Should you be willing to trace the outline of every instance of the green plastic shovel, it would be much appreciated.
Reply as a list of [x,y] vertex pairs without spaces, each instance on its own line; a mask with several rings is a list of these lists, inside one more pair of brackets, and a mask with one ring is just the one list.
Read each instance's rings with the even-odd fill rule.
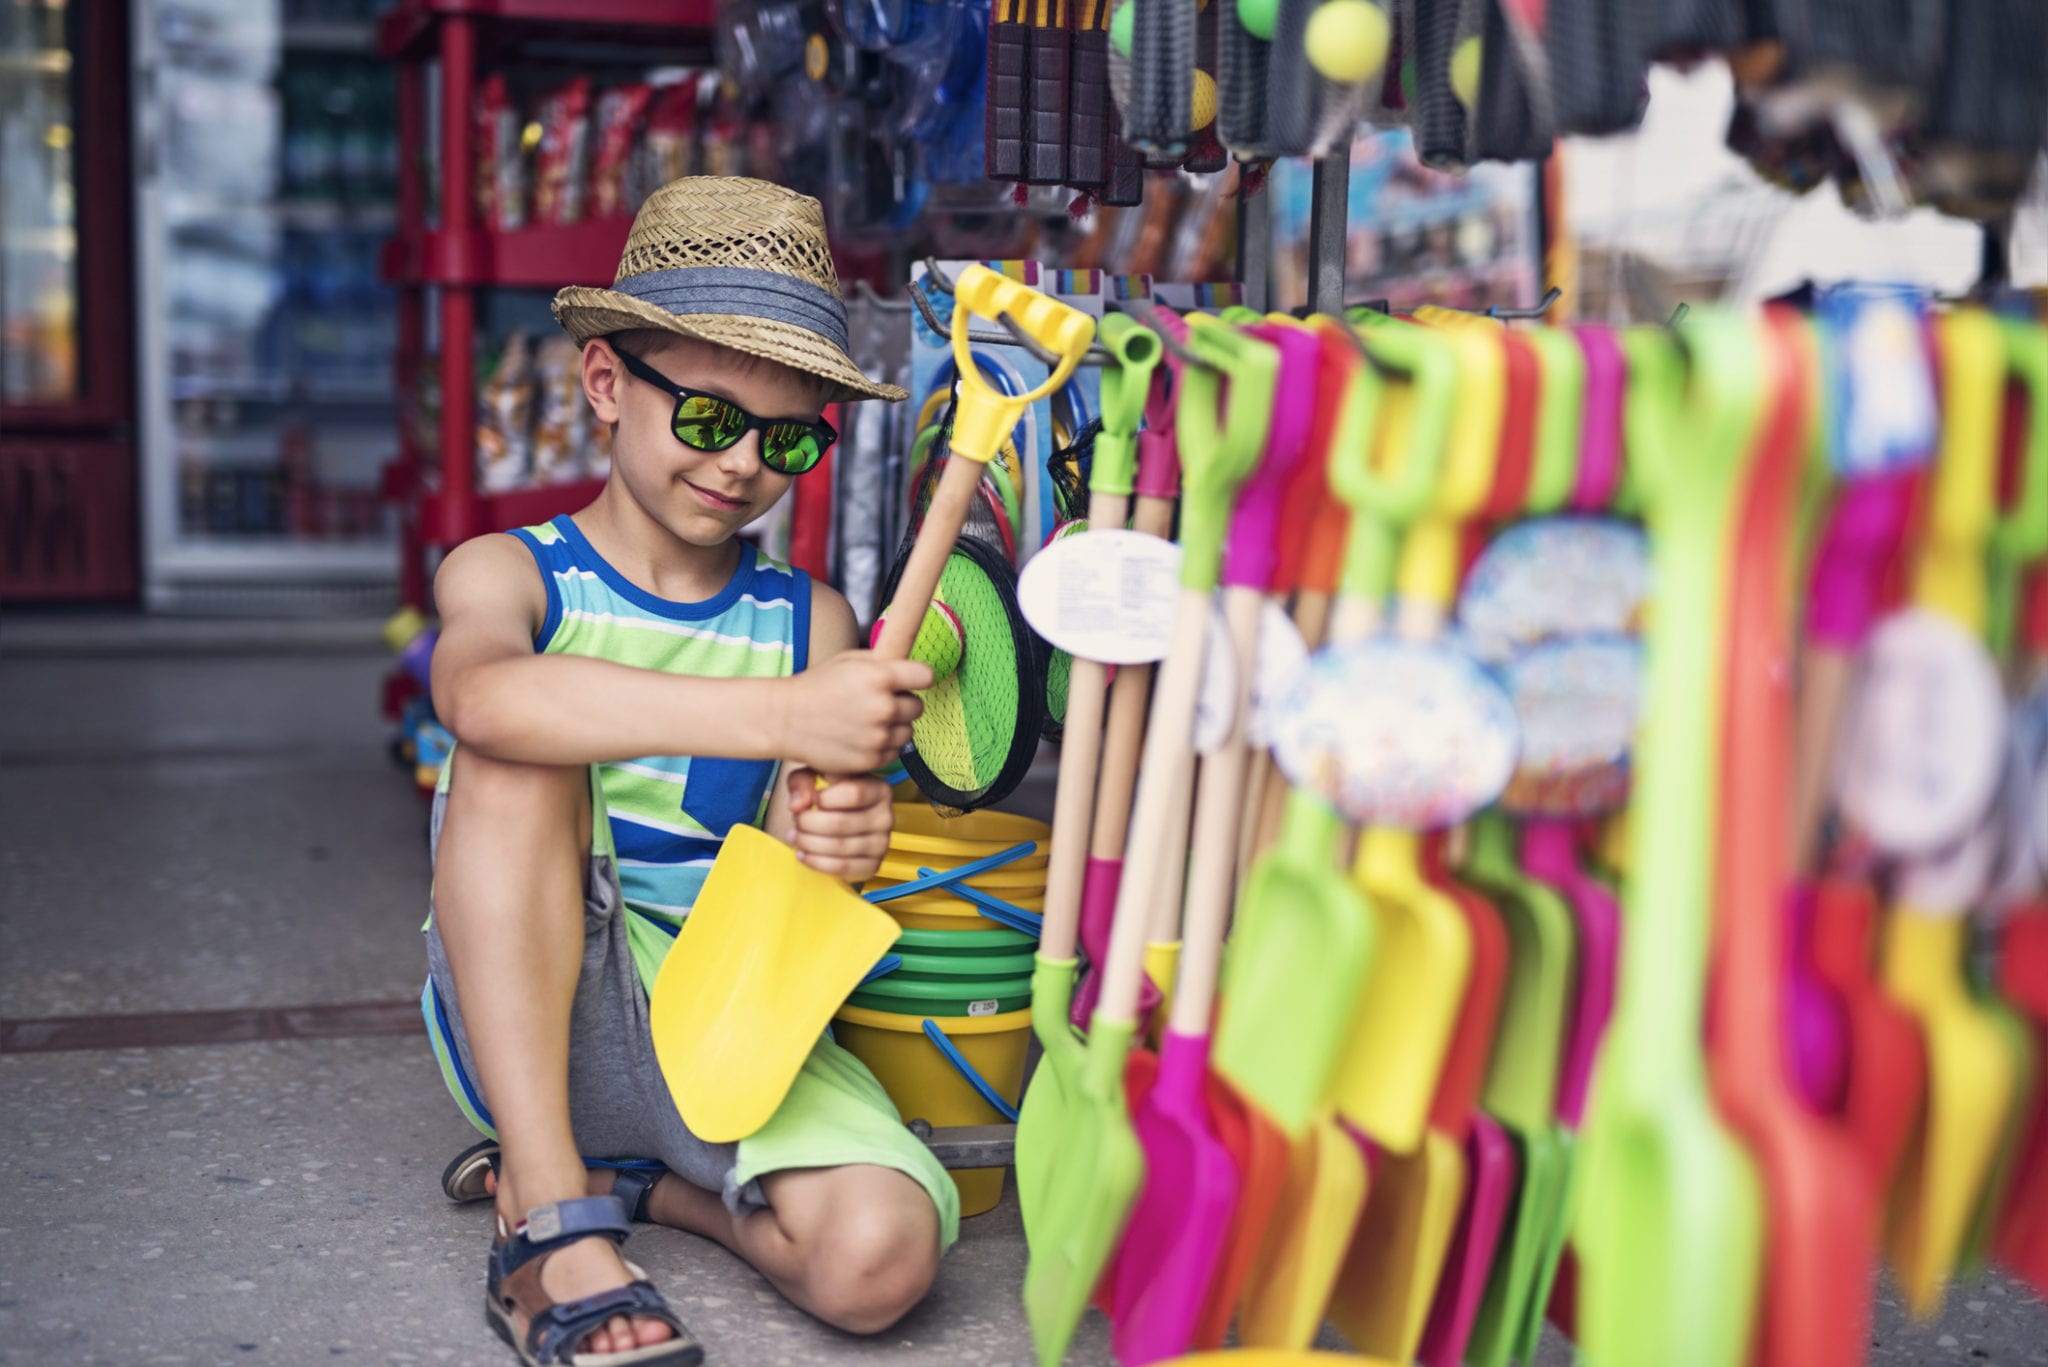
[[1616,1001],[1585,1127],[1574,1236],[1579,1260],[1578,1336],[1590,1367],[1740,1367],[1751,1345],[1762,1228],[1758,1176],[1711,1106],[1702,1051],[1702,1011],[1710,939],[1721,722],[1710,693],[1720,679],[1726,607],[1724,564],[1761,401],[1760,345],[1752,327],[1716,310],[1696,310],[1669,337],[1640,335],[1633,346],[1626,422],[1630,464],[1651,525],[1657,604],[1645,635],[1647,688],[1636,760],[1626,908]]
[[[1104,664],[1076,657],[1071,667],[1047,881],[1045,914],[1033,977],[1032,1024],[1044,1053],[1020,1110],[1015,1145],[1018,1200],[1028,1238],[1041,1216],[1049,1166],[1054,1163],[1084,1068],[1084,1049],[1068,1018],[1077,963],[1076,938],[1090,834],[1108,680]],[[1158,337],[1123,313],[1104,318],[1097,337],[1114,362],[1102,368],[1102,428],[1096,439],[1090,474],[1090,526],[1122,527],[1134,485],[1137,432],[1153,371],[1162,355]]]
[[[1298,787],[1288,794],[1279,843],[1254,865],[1239,906],[1214,1056],[1215,1066],[1295,1140],[1301,1137],[1328,1098],[1329,1085],[1365,973],[1371,949],[1371,920],[1363,895],[1337,864],[1346,821],[1321,795]],[[1331,485],[1352,511],[1339,596],[1330,634],[1333,646],[1371,635],[1392,582],[1399,536],[1434,500],[1455,378],[1449,353],[1423,329],[1406,327],[1374,334],[1373,363],[1356,368],[1328,465]],[[1389,473],[1372,468],[1382,365],[1413,380],[1416,427],[1399,468]]]
[[[1041,1364],[1059,1363],[1102,1271],[1116,1248],[1143,1181],[1144,1161],[1122,1089],[1125,1061],[1134,1038],[1149,911],[1169,860],[1181,859],[1186,851],[1168,848],[1167,833],[1192,775],[1192,736],[1213,598],[1233,493],[1263,454],[1278,368],[1278,353],[1272,346],[1222,328],[1208,328],[1199,343],[1201,363],[1184,368],[1177,417],[1183,473],[1182,580],[1168,652],[1157,672],[1153,713],[1145,742],[1128,849],[1103,975],[1102,997],[1092,1018],[1079,1083],[1057,1140],[1058,1162],[1045,1171],[1025,1279],[1024,1300]],[[1227,369],[1229,403],[1222,402]]]
[[1570,910],[1557,890],[1529,876],[1518,863],[1516,834],[1505,816],[1494,811],[1471,824],[1471,848],[1461,876],[1493,899],[1511,938],[1510,967],[1494,1050],[1481,1100],[1508,1131],[1521,1157],[1519,1191],[1467,1351],[1470,1367],[1497,1367],[1520,1354],[1532,1298],[1553,1233],[1560,1226],[1571,1159],[1572,1135],[1556,1116],[1556,1094],[1577,949]]

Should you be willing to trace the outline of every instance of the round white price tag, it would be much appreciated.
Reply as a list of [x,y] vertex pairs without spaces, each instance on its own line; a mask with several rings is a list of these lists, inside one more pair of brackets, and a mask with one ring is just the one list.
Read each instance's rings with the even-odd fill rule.
[[1987,820],[1950,845],[1901,864],[1895,889],[1896,901],[1924,914],[1958,918],[1969,913],[1985,895],[1993,878],[1999,846],[1999,832],[1995,823]]
[[2005,769],[1991,820],[1998,828],[2000,845],[1995,873],[1985,899],[1985,910],[2001,914],[2028,900],[2042,887],[2044,871],[2036,826],[2048,831],[2048,787],[2041,786],[2048,775],[2041,766],[2048,757],[2048,688],[2016,704],[2010,715]]
[[1264,748],[1272,745],[1273,719],[1308,664],[1309,652],[1298,628],[1289,615],[1276,604],[1269,601],[1262,610],[1258,639],[1258,650],[1253,681],[1252,712],[1247,722],[1248,738],[1253,747]]
[[1496,679],[1470,655],[1444,642],[1420,642],[1383,637],[1320,651],[1279,708],[1273,724],[1275,759],[1290,781],[1323,795],[1354,822],[1413,830],[1435,829],[1462,821],[1500,796],[1513,771],[1520,741],[1513,704]]
[[1521,755],[1501,801],[1504,808],[1518,815],[1554,818],[1583,818],[1617,811],[1627,802],[1642,669],[1642,650],[1636,639],[1619,636],[1590,636],[1552,641],[1523,651],[1500,669],[1521,727]]
[[1182,553],[1175,544],[1139,531],[1105,528],[1059,537],[1029,561],[1018,584],[1019,603],[1028,622],[1043,639],[1074,657],[1114,665],[1155,663],[1164,657],[1169,643]]
[[2004,761],[2006,707],[1995,665],[1981,643],[1945,615],[1916,608],[1887,618],[1872,635],[1845,723],[1834,794],[1845,817],[1883,852],[1901,857],[1930,854],[1961,839],[1980,822],[1994,796]]
[[1633,634],[1639,630],[1651,583],[1647,536],[1637,525],[1610,518],[1570,516],[1538,519],[1517,524],[1494,539],[1471,567],[1461,592],[1458,617],[1467,642],[1481,659],[1495,663],[1508,659],[1517,650],[1558,636]]

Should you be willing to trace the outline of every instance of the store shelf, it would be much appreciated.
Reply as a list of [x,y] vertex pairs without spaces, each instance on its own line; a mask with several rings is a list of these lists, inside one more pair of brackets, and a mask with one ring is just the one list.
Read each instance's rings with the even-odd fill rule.
[[567,285],[611,285],[633,219],[619,216],[556,226],[535,227],[501,233],[482,231],[459,234],[435,230],[397,237],[386,244],[379,263],[384,278],[395,283],[540,288],[554,289]]
[[500,494],[477,494],[472,499],[476,512],[471,526],[455,525],[454,512],[440,491],[428,491],[420,497],[421,534],[426,544],[450,545],[468,536],[532,525],[584,507],[597,497],[606,482],[600,479],[522,489]]
[[708,34],[716,22],[717,0],[407,0],[382,20],[377,48],[389,61],[416,58],[432,41],[435,28],[445,18],[466,18],[514,24],[541,25],[594,33],[633,30],[673,39]]

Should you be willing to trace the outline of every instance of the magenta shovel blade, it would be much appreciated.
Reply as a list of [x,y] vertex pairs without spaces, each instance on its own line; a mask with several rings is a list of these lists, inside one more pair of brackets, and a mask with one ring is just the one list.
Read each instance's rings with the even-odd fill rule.
[[1241,1180],[1229,1151],[1213,1131],[1205,1094],[1210,1038],[1167,1032],[1163,1039],[1158,1078],[1133,1120],[1145,1155],[1145,1182],[1125,1235],[1117,1265],[1112,1315],[1112,1346],[1117,1360],[1127,1367],[1173,1358],[1187,1352],[1233,1221]]
[[[1122,869],[1122,859],[1100,859],[1090,856],[1086,865],[1078,934],[1086,959],[1079,974],[1069,1016],[1076,1029],[1086,1032],[1100,993],[1097,966],[1106,960],[1111,925],[1119,891]],[[1147,977],[1142,980],[1138,1010],[1140,1022],[1148,1021],[1163,999],[1162,990]]]
[[1557,1114],[1575,1130],[1582,1119],[1597,1051],[1613,1009],[1621,927],[1620,905],[1612,893],[1580,867],[1572,825],[1559,821],[1531,821],[1524,830],[1522,863],[1531,876],[1555,886],[1568,898],[1578,932],[1579,959],[1575,1001],[1566,1036],[1556,1103]]
[[1460,1367],[1483,1299],[1505,1217],[1517,1186],[1515,1147],[1498,1124],[1482,1112],[1475,1112],[1465,1146],[1472,1179],[1462,1214],[1445,1259],[1444,1270],[1416,1359],[1422,1367]]
[[1848,1039],[1845,1006],[1836,990],[1820,975],[1813,954],[1814,923],[1818,899],[1812,884],[1795,885],[1787,899],[1787,934],[1791,942],[1787,962],[1789,992],[1787,1002],[1790,1075],[1798,1092],[1812,1109],[1823,1115],[1840,1114],[1846,1089]]

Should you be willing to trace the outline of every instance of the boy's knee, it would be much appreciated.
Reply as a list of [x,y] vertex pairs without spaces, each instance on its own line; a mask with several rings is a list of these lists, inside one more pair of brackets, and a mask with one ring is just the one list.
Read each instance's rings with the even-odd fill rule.
[[458,747],[452,756],[448,798],[450,808],[486,808],[501,816],[524,810],[546,818],[562,815],[572,816],[584,809],[588,801],[588,767],[580,765],[570,766],[541,765],[500,760]]
[[887,1330],[922,1299],[935,1281],[939,1260],[937,1215],[928,1201],[848,1204],[819,1230],[808,1251],[813,1308],[820,1318],[849,1333],[874,1334]]

